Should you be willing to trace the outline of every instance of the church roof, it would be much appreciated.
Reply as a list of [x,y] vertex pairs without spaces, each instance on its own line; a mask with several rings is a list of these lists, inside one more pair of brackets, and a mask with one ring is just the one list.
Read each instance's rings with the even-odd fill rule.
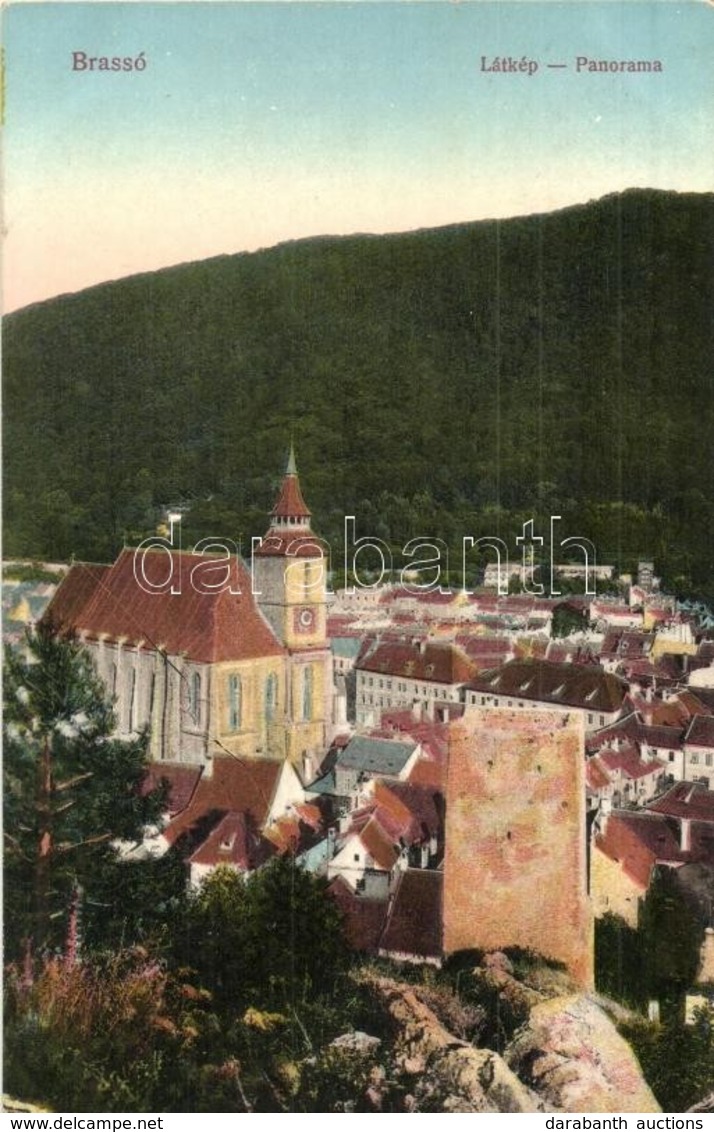
[[283,480],[279,497],[271,513],[274,517],[297,518],[309,518],[311,514],[304,501],[301,491],[297,475],[286,475]]
[[[76,563],[60,586],[44,617],[57,625],[94,638],[121,639],[163,649],[168,655],[185,655],[188,659],[203,663],[244,660],[283,654],[283,649],[257,607],[251,589],[251,577],[243,562],[235,556],[228,559],[156,548],[139,555],[132,549],[125,549],[111,568],[101,568]],[[160,592],[170,577],[172,586]]]
[[99,585],[110,571],[112,566],[86,563],[74,563],[62,580],[51,603],[46,612],[44,620],[60,627],[72,628],[76,626],[78,617],[85,608]]

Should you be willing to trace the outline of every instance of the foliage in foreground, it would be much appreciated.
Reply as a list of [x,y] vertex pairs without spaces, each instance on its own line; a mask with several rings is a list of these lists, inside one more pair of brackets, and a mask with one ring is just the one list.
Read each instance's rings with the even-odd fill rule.
[[695,1104],[711,1091],[714,1080],[714,1013],[710,1010],[696,1011],[695,1025],[685,1025],[679,1020],[671,1020],[665,1026],[644,1022],[622,1026],[621,1033],[632,1044],[646,1078],[664,1112],[682,1112]]
[[141,793],[147,766],[146,735],[125,742],[114,737],[116,720],[91,658],[76,640],[57,634],[53,626],[40,626],[36,632],[28,633],[24,649],[6,649],[4,669],[3,774],[4,804],[6,953],[17,958],[30,938],[36,951],[59,946],[66,938],[69,910],[81,893],[88,896],[117,863],[116,840],[139,840],[146,825],[157,821],[164,804],[161,792]]

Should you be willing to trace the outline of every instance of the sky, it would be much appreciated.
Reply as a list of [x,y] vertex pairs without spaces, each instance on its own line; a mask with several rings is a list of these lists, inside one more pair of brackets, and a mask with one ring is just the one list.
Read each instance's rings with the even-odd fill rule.
[[[308,2],[138,3],[11,3],[2,14],[5,66],[3,307],[6,311],[104,281],[181,262],[246,251],[310,235],[394,231],[550,210],[630,187],[712,191],[714,182],[714,3],[665,0],[524,0]],[[660,60],[661,73],[577,72],[577,57],[598,60]],[[145,57],[146,69],[116,72],[73,70],[73,52],[95,57]],[[503,56],[539,64],[535,74],[488,70]]]

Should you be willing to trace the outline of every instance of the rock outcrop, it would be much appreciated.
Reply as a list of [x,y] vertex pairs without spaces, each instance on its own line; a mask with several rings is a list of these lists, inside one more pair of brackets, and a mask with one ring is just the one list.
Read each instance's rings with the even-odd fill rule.
[[[406,1089],[405,1107],[410,1111],[477,1112],[660,1112],[660,1108],[644,1077],[633,1051],[601,1005],[591,996],[577,992],[568,974],[548,964],[519,958],[516,966],[505,954],[497,952],[486,955],[471,973],[470,989],[465,1001],[446,986],[410,984],[364,970],[359,981],[370,988],[391,1023],[391,1067]],[[484,1036],[483,1016],[496,1010],[499,1024],[496,1030],[491,1023],[491,1036],[508,1042],[502,1055],[479,1044]]]
[[402,1074],[414,1078],[414,1087],[406,1105],[414,1111],[472,1112],[524,1112],[541,1111],[545,1108],[536,1095],[523,1085],[498,1054],[490,1050],[475,1048],[465,1041],[455,1038],[440,1022],[432,1010],[420,1000],[418,987],[374,975],[363,980],[371,987],[391,1020],[394,1033],[393,1049],[396,1067]]
[[564,1112],[659,1112],[660,1108],[644,1079],[638,1062],[631,1048],[599,1006],[584,994],[553,998],[534,1006],[527,1021],[517,1032],[504,1053],[505,1060],[513,1072],[550,1107]]

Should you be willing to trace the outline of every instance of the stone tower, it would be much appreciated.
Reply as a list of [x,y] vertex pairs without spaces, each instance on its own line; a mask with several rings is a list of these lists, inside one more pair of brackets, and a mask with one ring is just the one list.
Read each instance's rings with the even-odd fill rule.
[[447,954],[464,949],[498,949],[512,945],[530,949],[564,963],[583,988],[593,986],[593,918],[587,891],[584,731],[579,713],[474,708],[451,728],[446,795],[446,849],[444,869],[444,949]]
[[253,553],[253,586],[258,606],[287,652],[287,715],[291,722],[286,755],[296,762],[323,753],[328,725],[331,719],[332,683],[332,662],[326,626],[326,582],[327,561],[321,541],[311,530],[311,514],[304,501],[300,487],[293,445],[276,503],[272,510],[269,529]]

